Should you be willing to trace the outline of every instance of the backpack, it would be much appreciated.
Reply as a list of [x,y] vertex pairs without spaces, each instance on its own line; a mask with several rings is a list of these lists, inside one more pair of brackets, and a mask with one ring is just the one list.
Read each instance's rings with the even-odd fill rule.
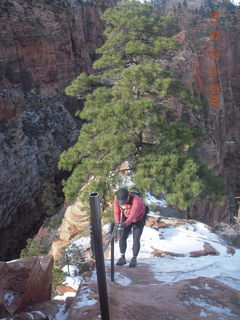
[[[142,200],[142,195],[140,191],[136,188],[134,187],[135,188],[131,188],[129,191],[131,195],[132,198],[136,195],[140,197]],[[149,214],[149,209],[148,204],[147,206],[144,202],[145,208],[145,217],[147,217],[148,212]]]

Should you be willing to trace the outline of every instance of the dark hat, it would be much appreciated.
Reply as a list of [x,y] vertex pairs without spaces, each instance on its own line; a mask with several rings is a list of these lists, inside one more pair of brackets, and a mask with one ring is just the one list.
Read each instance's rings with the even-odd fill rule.
[[125,188],[121,188],[116,192],[117,200],[118,198],[118,203],[119,205],[123,205],[127,203],[128,201],[128,197],[129,193],[127,189]]

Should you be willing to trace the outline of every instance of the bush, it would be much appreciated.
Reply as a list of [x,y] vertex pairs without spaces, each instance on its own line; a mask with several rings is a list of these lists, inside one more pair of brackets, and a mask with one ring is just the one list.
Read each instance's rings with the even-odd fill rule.
[[58,213],[58,208],[62,201],[62,200],[57,194],[55,185],[53,182],[49,182],[44,184],[44,189],[42,193],[41,200],[43,204],[45,211],[45,212],[47,216],[52,216]]
[[234,247],[239,248],[240,248],[240,236],[237,236],[237,237],[233,239],[231,243]]
[[61,285],[63,282],[66,276],[65,273],[58,268],[56,267],[54,267],[52,271],[53,281],[52,283],[54,288],[58,285]]
[[35,256],[40,256],[46,254],[47,254],[47,252],[46,248],[41,248],[39,242],[32,238],[28,238],[27,240],[27,244],[26,248],[22,249],[21,252],[20,256],[21,258],[25,258]]

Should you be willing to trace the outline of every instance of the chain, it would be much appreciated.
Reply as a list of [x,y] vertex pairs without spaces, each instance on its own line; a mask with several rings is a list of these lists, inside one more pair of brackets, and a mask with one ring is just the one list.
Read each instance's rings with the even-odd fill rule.
[[114,228],[112,232],[109,236],[107,241],[108,242],[104,245],[103,250],[104,253],[109,246],[114,236],[118,229],[118,224],[116,224],[115,223]]

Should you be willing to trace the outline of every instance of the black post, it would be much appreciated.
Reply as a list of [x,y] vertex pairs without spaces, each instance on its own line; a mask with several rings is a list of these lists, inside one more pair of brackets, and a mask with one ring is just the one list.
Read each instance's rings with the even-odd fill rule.
[[111,281],[114,281],[114,237],[115,229],[115,225],[113,222],[111,225],[111,232],[112,236],[111,243]]
[[99,297],[100,302],[101,316],[102,320],[110,320],[109,315],[108,299],[107,292],[106,278],[105,269],[103,249],[102,238],[101,222],[100,217],[100,205],[99,200],[98,193],[91,193],[89,197],[90,208],[91,214],[91,223],[93,242],[94,250],[95,254],[96,266],[98,283]]
[[66,253],[67,264],[68,270],[68,274],[70,277],[69,263],[69,257],[67,251]]

